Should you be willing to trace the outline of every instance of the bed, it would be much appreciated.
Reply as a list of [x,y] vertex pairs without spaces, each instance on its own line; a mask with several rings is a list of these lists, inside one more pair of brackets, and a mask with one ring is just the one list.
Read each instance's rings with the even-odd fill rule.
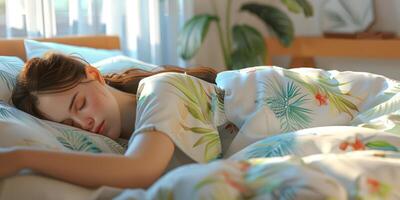
[[[10,93],[12,88],[8,83],[14,83],[12,75],[16,74],[27,58],[23,39],[2,39],[0,42],[0,55],[2,56],[0,66],[1,78],[0,99],[2,104],[0,126],[1,147],[17,145],[28,146],[35,146],[39,148],[49,148],[61,150],[72,150],[61,146],[59,142],[61,138],[72,145],[78,145],[71,142],[74,138],[79,138],[80,130],[74,130],[67,127],[49,125],[50,122],[42,122],[38,123],[29,116],[19,113],[10,106],[8,106]],[[90,199],[92,195],[98,192],[103,191],[106,187],[95,190],[74,185],[69,183],[56,180],[51,178],[33,174],[28,171],[23,171],[20,176],[11,177],[0,181],[0,199]],[[120,50],[120,44],[118,36],[108,36],[94,35],[92,36],[68,37],[44,39],[37,39],[37,41],[50,42],[54,43],[110,50]],[[123,153],[125,148],[126,142],[115,143],[104,138],[100,138],[95,135],[86,132],[92,143],[92,152]],[[153,65],[143,66],[141,62],[125,59],[125,64],[136,65],[140,67],[150,67]],[[14,116],[13,119],[4,118],[6,112]],[[114,63],[106,61],[105,65],[109,65]],[[108,66],[105,66],[104,71],[110,70]],[[20,126],[18,123],[24,123]],[[32,131],[32,125],[35,130]]]
[[[332,115],[324,114],[328,118],[346,122],[349,126],[318,126],[317,122],[313,128],[286,132],[273,137],[259,138],[255,141],[244,143],[239,142],[234,145],[242,150],[232,152],[223,160],[217,160],[210,163],[194,164],[180,167],[166,174],[147,190],[133,188],[129,189],[115,188],[105,186],[97,189],[86,188],[32,173],[27,170],[18,175],[0,181],[0,199],[180,199],[367,199],[399,199],[400,164],[398,151],[400,147],[400,82],[382,77],[382,76],[360,73],[354,76],[350,73],[326,72],[316,69],[303,68],[288,70],[276,67],[258,67],[238,71],[241,77],[247,78],[253,76],[283,80],[288,77],[316,97],[315,106],[324,106],[329,97],[314,92],[313,88],[323,88],[315,80],[322,75],[326,75],[328,82],[326,87],[330,87],[332,78],[353,80],[354,89],[350,92],[366,98],[355,110],[346,100],[346,106],[354,109],[336,112]],[[0,148],[18,145],[65,151],[82,151],[94,153],[109,153],[122,154],[126,149],[126,141],[115,141],[71,127],[43,120],[38,120],[12,107],[9,100],[13,77],[18,71],[31,52],[37,53],[37,46],[27,53],[24,47],[24,40],[0,40],[0,82],[1,87],[0,94]],[[90,57],[95,49],[80,49],[82,56],[88,55],[94,64],[103,73],[115,72],[115,66],[121,70],[130,67],[137,67],[149,70],[157,66],[126,58],[117,51],[120,47],[118,37],[114,36],[86,36],[82,37],[55,38],[40,40],[46,42],[105,49],[99,53],[105,57]],[[220,86],[234,90],[238,84],[232,84],[231,73],[222,73],[217,80]],[[249,134],[257,132],[258,127],[250,125],[260,115],[259,111],[241,131]],[[341,93],[345,84],[336,84],[337,90],[330,90],[339,96],[349,94]],[[320,113],[333,113],[327,106]],[[279,127],[279,118],[277,127],[274,131],[281,132],[285,127]],[[254,102],[258,99],[245,98],[243,102]],[[361,91],[366,87],[370,93],[364,95]],[[258,87],[258,80],[254,79],[254,88]],[[307,82],[301,74],[307,74]],[[122,57],[125,64],[120,66]]]

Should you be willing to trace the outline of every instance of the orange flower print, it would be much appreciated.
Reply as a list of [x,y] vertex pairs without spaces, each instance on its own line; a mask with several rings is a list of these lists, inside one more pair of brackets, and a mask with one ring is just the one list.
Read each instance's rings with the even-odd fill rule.
[[241,172],[245,172],[249,170],[248,169],[251,167],[251,164],[247,162],[243,161],[244,162],[240,162],[239,165],[239,169]]
[[346,142],[342,142],[339,146],[340,149],[344,151],[346,150],[349,145],[349,142],[345,141]]
[[224,176],[224,181],[229,185],[242,193],[246,194],[248,191],[248,189],[243,186],[239,183],[231,178],[229,173],[225,172],[222,172],[223,178]]
[[361,150],[365,150],[365,145],[362,141],[362,140],[357,137],[359,136],[356,136],[354,142],[350,142],[346,141],[342,142],[339,146],[339,149],[343,150],[341,151],[345,151],[348,150],[346,149],[351,147],[353,151]]
[[365,146],[361,140],[357,137],[356,136],[355,142],[352,144],[353,150],[365,150]]
[[[389,185],[379,181],[379,180],[374,179],[370,178],[367,178],[367,182],[368,190],[369,193],[376,197],[380,197],[379,199],[386,199],[391,191],[392,191],[392,189]],[[377,199],[379,198],[375,198]]]
[[320,106],[329,104],[327,102],[328,100],[326,95],[324,94],[322,94],[318,92],[315,96],[315,99],[318,101],[319,105]]
[[380,182],[378,180],[370,178],[368,178],[367,181],[367,183],[369,187],[369,192],[371,193],[375,193],[379,192],[380,186]]

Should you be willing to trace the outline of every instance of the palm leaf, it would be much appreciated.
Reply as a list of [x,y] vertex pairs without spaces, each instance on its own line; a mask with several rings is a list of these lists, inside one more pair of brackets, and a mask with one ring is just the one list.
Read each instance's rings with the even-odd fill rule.
[[7,109],[3,107],[0,107],[0,118],[4,120],[7,120],[11,118],[15,118],[12,112],[11,112]]
[[366,143],[366,146],[372,149],[376,150],[393,151],[398,151],[398,148],[395,146],[386,141],[381,140],[379,141],[370,141]]
[[16,84],[16,77],[13,75],[7,72],[0,70],[0,79],[4,81],[6,85],[8,90],[10,91],[14,89],[13,88]]
[[184,126],[186,125],[181,124],[181,125],[186,131],[190,131],[195,134],[199,134],[203,135],[193,144],[193,147],[196,147],[200,145],[205,144],[205,150],[204,154],[206,161],[209,161],[214,159],[218,157],[218,155],[215,155],[215,147],[219,147],[217,146],[220,145],[220,140],[218,132],[214,129],[199,127],[191,127],[191,128]]
[[390,114],[399,110],[400,110],[400,94],[398,94],[387,101],[372,108],[364,112],[363,112],[355,119],[352,121],[362,120],[360,121],[365,122],[387,114]]
[[205,146],[204,156],[206,161],[209,162],[222,157],[221,152],[220,152],[218,147],[220,147],[221,143],[220,144],[220,139],[218,134],[216,134],[213,140],[210,140]]
[[196,191],[199,190],[205,186],[207,186],[207,185],[216,183],[220,182],[219,179],[217,179],[213,177],[208,177],[204,179],[196,184],[194,188]]
[[184,130],[194,132],[192,133],[201,134],[206,134],[212,132],[213,132],[216,130],[207,128],[199,127],[191,127],[191,128],[184,126],[186,125],[181,124],[181,126],[182,126]]
[[125,148],[122,148],[124,147],[113,140],[107,137],[101,137],[108,147],[110,147],[112,151],[118,154],[123,154],[125,152]]
[[85,135],[72,130],[63,129],[62,131],[62,135],[57,137],[57,140],[61,143],[67,148],[74,151],[79,151],[95,153],[100,153],[103,151],[102,150],[98,148],[95,144],[89,137]]
[[[1,66],[7,69],[9,73],[11,73],[18,74],[22,68],[24,64],[23,62],[19,60],[20,61],[18,61],[13,58],[9,59],[7,59],[3,62],[1,62]],[[5,57],[1,58],[4,59],[4,58]]]
[[[201,111],[205,120],[210,121],[211,119],[211,103],[210,105],[211,98],[205,91],[205,90],[202,84],[198,81],[195,81],[198,83],[196,84],[192,78],[187,77],[186,79],[189,84],[192,87],[190,88],[195,88],[194,92],[198,103],[198,105],[201,109]],[[197,85],[198,87],[195,86]]]
[[17,109],[8,105],[2,101],[0,101],[0,118],[2,118],[6,120],[12,118],[22,122],[25,124],[28,124],[34,126],[40,125],[38,126],[43,126],[43,122],[31,115]]
[[349,100],[344,97],[352,97],[348,93],[344,93],[338,88],[349,83],[340,83],[330,78],[325,75],[321,75],[316,78],[312,78],[306,75],[299,74],[299,73],[288,70],[283,70],[284,75],[294,81],[301,85],[310,91],[314,95],[321,93],[325,94],[333,107],[335,109],[340,113],[344,112],[348,114],[353,119],[353,111],[359,111],[356,105]]
[[197,79],[195,83],[190,77],[182,76],[171,76],[167,83],[173,86],[179,90],[186,98],[182,99],[186,104],[185,106],[193,117],[205,123],[211,123],[212,110],[211,109],[211,96],[208,95],[205,90],[201,83]]
[[216,139],[214,138],[219,136],[215,134],[207,134],[198,139],[194,145],[192,146],[195,147],[196,147],[202,144],[207,143],[211,140]]
[[160,188],[157,192],[157,199],[160,200],[174,200],[174,194],[172,189],[168,188]]
[[[187,76],[170,76],[166,83],[171,85],[177,89],[182,93],[184,98],[182,98],[185,104],[184,106],[191,115],[202,123],[209,126],[212,125],[212,116],[211,97],[206,91],[202,84],[197,80],[195,80]],[[219,135],[215,128],[214,129],[201,127],[187,127],[183,124],[181,124],[184,130],[189,131],[195,134],[204,134],[193,145],[193,147],[197,147],[203,144],[205,145],[205,149],[204,154],[205,160],[208,161],[218,158],[219,149],[215,147],[221,146]]]
[[293,148],[295,144],[295,138],[294,134],[290,133],[286,133],[286,134],[275,135],[259,142],[250,147],[250,149],[244,154],[246,155],[246,159],[254,158],[267,157],[279,157],[293,154]]
[[224,109],[224,103],[225,91],[217,87],[215,87],[215,92],[217,95],[217,103],[218,107],[222,112]]
[[200,110],[196,105],[190,106],[186,104],[185,106],[189,113],[196,119],[200,121],[205,121],[205,119],[204,119],[202,114]]
[[275,80],[276,83],[269,81],[267,83],[261,82],[264,86],[265,90],[261,91],[263,93],[267,93],[267,91],[272,91],[270,96],[261,99],[261,101],[264,101],[266,105],[268,105],[275,115],[280,121],[282,130],[287,131],[296,130],[308,127],[308,123],[309,124],[311,120],[310,115],[312,110],[302,107],[308,100],[305,95],[301,95],[300,88],[295,85],[293,81],[287,82],[285,86],[279,83]]

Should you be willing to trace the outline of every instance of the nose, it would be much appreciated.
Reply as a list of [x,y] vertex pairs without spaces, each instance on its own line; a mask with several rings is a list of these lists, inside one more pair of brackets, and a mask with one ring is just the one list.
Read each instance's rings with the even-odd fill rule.
[[94,127],[94,119],[92,117],[88,117],[82,116],[84,117],[76,117],[76,122],[79,124],[80,128],[81,128],[88,131],[92,131],[92,130]]

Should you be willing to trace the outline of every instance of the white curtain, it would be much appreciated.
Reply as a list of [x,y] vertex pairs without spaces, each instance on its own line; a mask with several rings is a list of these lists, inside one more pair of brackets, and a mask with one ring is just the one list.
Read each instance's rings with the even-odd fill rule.
[[71,35],[104,34],[111,35],[119,35],[123,51],[128,55],[143,61],[155,64],[166,64],[183,66],[187,63],[180,59],[177,50],[177,37],[185,22],[191,17],[193,10],[193,4],[192,0],[0,0],[0,37],[10,38],[13,37],[53,37]]

